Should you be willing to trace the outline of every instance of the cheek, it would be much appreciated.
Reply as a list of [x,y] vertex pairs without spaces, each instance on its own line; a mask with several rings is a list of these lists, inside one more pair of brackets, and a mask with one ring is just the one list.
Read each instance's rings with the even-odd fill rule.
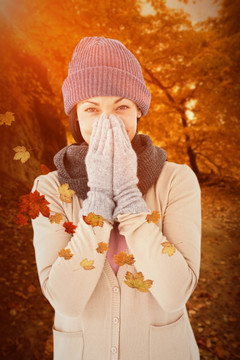
[[79,122],[79,124],[81,132],[83,132],[87,134],[91,134],[92,130],[93,121],[90,121],[89,119],[86,121],[85,122],[82,118]]
[[124,124],[127,131],[135,131],[137,124],[137,120],[133,119],[123,119]]

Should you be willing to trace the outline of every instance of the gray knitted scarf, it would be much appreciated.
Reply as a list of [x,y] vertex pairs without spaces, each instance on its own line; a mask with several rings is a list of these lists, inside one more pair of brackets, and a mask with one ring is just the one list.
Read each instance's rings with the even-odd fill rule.
[[[54,157],[54,163],[57,169],[60,184],[68,183],[70,188],[74,190],[77,196],[83,200],[87,198],[87,192],[90,190],[87,184],[88,180],[87,172],[85,163],[85,159],[88,149],[88,145],[85,141],[82,143],[75,143],[65,147],[58,152]],[[157,180],[161,171],[165,161],[167,161],[167,154],[165,150],[157,146],[153,145],[152,140],[148,135],[136,133],[131,142],[133,148],[137,155],[138,165],[137,175],[139,179],[137,186],[144,196],[147,191]]]

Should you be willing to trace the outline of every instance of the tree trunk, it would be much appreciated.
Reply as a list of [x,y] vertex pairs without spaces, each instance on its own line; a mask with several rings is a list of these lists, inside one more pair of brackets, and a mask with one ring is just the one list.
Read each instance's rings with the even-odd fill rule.
[[[197,163],[196,158],[196,154],[190,144],[190,138],[188,134],[185,134],[185,138],[186,144],[187,152],[192,170],[193,170],[198,178],[200,178],[200,174],[201,176]],[[182,110],[181,113],[181,118],[183,127],[186,128],[188,127],[187,122],[187,120],[184,112]]]

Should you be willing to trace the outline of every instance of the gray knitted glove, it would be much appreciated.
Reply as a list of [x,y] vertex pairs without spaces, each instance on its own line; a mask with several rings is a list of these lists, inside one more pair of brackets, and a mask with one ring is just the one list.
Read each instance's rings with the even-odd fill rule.
[[91,212],[102,216],[106,219],[111,220],[113,219],[112,215],[115,204],[113,200],[112,178],[113,168],[113,137],[112,130],[110,127],[110,122],[105,113],[103,113],[100,117],[95,120],[93,124],[93,128],[89,144],[89,148],[85,160],[88,177],[88,185],[90,189],[87,194],[87,199],[83,200],[83,205],[79,216],[86,215]]
[[134,213],[151,212],[143,198],[140,190],[138,189],[137,184],[139,180],[137,176],[137,156],[132,147],[131,142],[128,136],[123,122],[120,117],[117,117],[111,114],[109,117],[113,132],[114,149],[113,162],[113,198],[117,205],[113,214],[113,219],[117,221],[117,215],[119,214]]

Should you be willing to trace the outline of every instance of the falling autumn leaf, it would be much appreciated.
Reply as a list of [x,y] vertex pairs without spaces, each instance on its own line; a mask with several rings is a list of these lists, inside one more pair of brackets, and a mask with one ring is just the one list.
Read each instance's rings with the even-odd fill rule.
[[148,292],[149,290],[150,287],[151,289],[153,282],[153,280],[144,280],[144,277],[141,271],[135,274],[135,278],[134,275],[130,272],[128,270],[125,277],[127,279],[123,282],[127,283],[125,284],[132,288],[136,288],[138,290],[142,292]]
[[49,202],[46,200],[44,195],[40,195],[40,194],[36,189],[33,193],[31,192],[28,194],[20,196],[20,200],[19,207],[21,213],[26,213],[33,219],[34,219],[39,216],[39,213],[42,213],[43,216],[48,217],[49,217],[50,213],[50,210],[48,206]]
[[81,266],[86,270],[91,270],[95,268],[95,266],[93,266],[94,260],[89,260],[86,258],[80,262],[80,266]]
[[108,244],[104,242],[100,242],[99,241],[98,246],[96,249],[97,252],[103,254],[104,254],[105,251],[109,250],[108,245]]
[[53,223],[59,224],[63,219],[62,214],[58,213],[54,214],[56,215],[50,215],[49,218],[50,222]]
[[90,213],[86,216],[83,215],[83,219],[88,225],[92,225],[92,227],[94,227],[98,226],[103,227],[104,222],[104,218],[100,215],[96,215],[92,212]]
[[63,227],[65,228],[65,232],[69,233],[70,234],[75,233],[75,229],[78,227],[71,222],[64,222]]
[[16,146],[18,147],[14,147],[13,150],[17,153],[15,154],[13,159],[15,160],[19,160],[23,163],[25,163],[30,157],[30,153],[26,150],[25,146]]
[[128,256],[125,252],[121,251],[120,252],[118,255],[114,255],[114,260],[117,265],[122,266],[125,264],[131,265],[134,264],[135,260],[133,254],[129,255]]
[[45,175],[49,173],[50,171],[48,167],[44,164],[41,164],[40,167],[42,174]]
[[72,254],[70,249],[63,249],[65,248],[61,249],[58,253],[58,254],[60,257],[64,257],[65,261],[66,260],[72,259],[70,258],[74,255]]
[[26,216],[22,214],[18,214],[15,219],[16,224],[20,225],[21,226],[27,225],[28,224],[28,220]]
[[8,126],[11,126],[11,124],[14,120],[15,121],[14,113],[10,112],[6,112],[5,114],[0,114],[0,125],[3,125],[4,124]]
[[60,186],[59,185],[58,191],[60,194],[60,199],[64,202],[68,203],[72,203],[72,197],[75,193],[75,191],[70,189],[69,190],[69,186],[66,182],[66,184],[64,184]]
[[157,222],[160,218],[161,217],[159,211],[153,211],[152,214],[147,215],[146,218],[147,222],[150,223],[150,222],[157,223]]
[[162,253],[166,253],[170,256],[171,256],[175,253],[176,249],[172,243],[168,242],[164,242],[160,244],[165,248],[162,249]]

